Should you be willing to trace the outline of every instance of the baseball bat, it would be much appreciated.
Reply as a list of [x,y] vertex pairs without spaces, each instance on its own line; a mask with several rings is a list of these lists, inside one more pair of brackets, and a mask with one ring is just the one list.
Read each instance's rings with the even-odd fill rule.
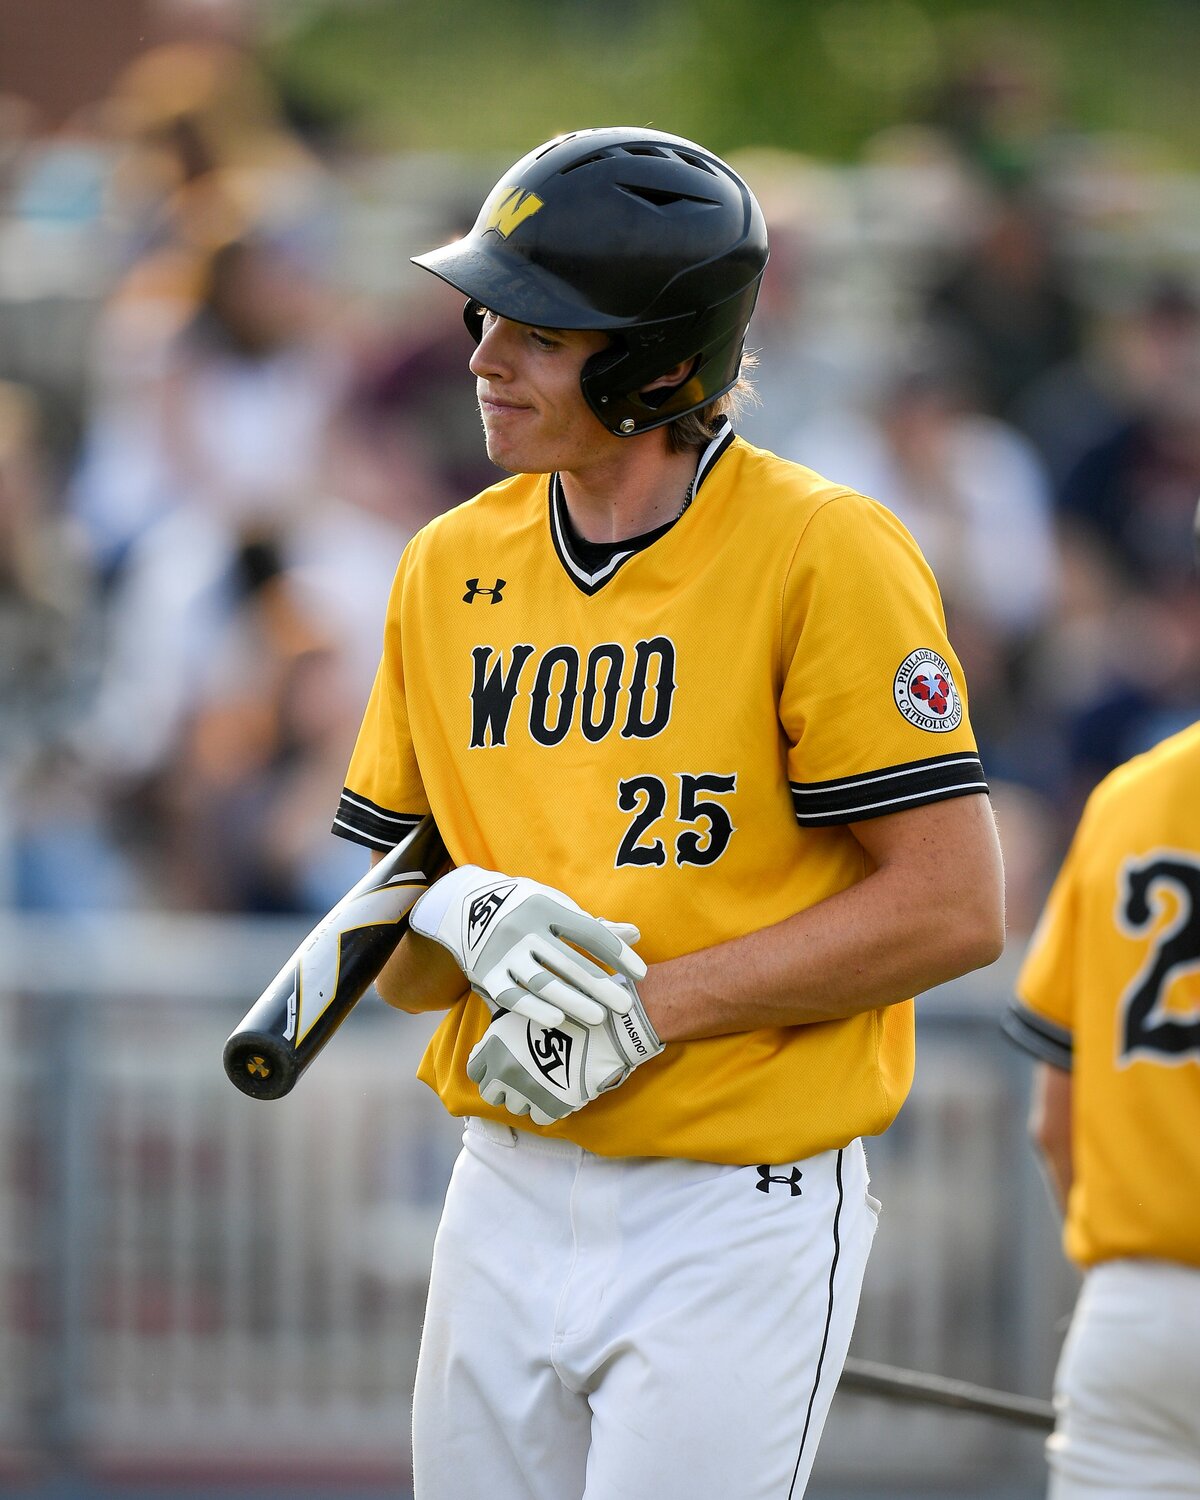
[[288,1094],[377,976],[407,931],[409,911],[449,858],[433,819],[428,815],[378,863],[320,920],[279,971],[225,1043],[222,1064],[235,1087],[255,1099],[276,1099]]
[[980,1413],[1046,1431],[1053,1430],[1056,1419],[1052,1402],[1043,1399],[993,1389],[964,1381],[852,1358],[846,1358],[839,1388],[856,1394],[884,1396],[892,1399]]

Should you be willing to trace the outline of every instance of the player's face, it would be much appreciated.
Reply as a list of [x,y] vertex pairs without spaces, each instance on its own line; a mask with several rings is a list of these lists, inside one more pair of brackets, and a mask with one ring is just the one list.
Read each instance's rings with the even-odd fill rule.
[[477,395],[490,459],[504,469],[516,473],[576,472],[610,457],[619,440],[606,430],[585,402],[580,386],[580,375],[585,361],[608,344],[602,332],[546,329],[513,322],[489,312],[484,315],[481,339],[469,364],[477,379]]

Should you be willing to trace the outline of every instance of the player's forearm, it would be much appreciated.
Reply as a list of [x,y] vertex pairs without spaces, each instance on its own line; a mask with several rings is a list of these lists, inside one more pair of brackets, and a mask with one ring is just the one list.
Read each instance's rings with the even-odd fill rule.
[[1061,1214],[1066,1214],[1073,1176],[1071,1149],[1068,1142],[1062,1149],[1054,1152],[1042,1152],[1040,1157],[1043,1173],[1054,1201]]
[[916,813],[898,816],[910,820],[895,848],[888,841],[899,824],[878,842],[879,867],[858,884],[793,917],[749,935],[652,967],[640,987],[649,1018],[664,1042],[837,1019],[898,1002],[996,960],[1004,946],[1002,873],[987,799],[972,798],[983,807],[931,809],[918,825]]
[[994,961],[999,947],[981,931],[977,937],[966,913],[936,915],[906,899],[906,891],[886,876],[877,875],[801,914],[753,934],[652,967],[641,988],[646,1009],[662,1040],[667,1041],[836,1019],[892,1004]]
[[[409,1013],[417,1013],[449,1009],[465,992],[467,984],[460,970],[443,948],[410,930],[403,938],[375,980],[375,989],[389,1005]],[[373,852],[370,863],[373,867],[385,856],[379,852]]]
[[467,991],[467,983],[461,971],[447,952],[435,942],[410,932],[402,940],[376,979],[375,986],[381,997],[391,1006],[412,1013],[449,1009]]
[[1028,1126],[1030,1136],[1035,1145],[1047,1184],[1060,1211],[1065,1213],[1073,1178],[1072,1119],[1072,1074],[1047,1063],[1039,1063],[1035,1070]]

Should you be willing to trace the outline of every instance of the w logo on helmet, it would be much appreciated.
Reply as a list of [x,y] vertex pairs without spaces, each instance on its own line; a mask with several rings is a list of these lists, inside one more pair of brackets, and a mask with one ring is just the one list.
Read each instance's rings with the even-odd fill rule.
[[543,200],[534,193],[516,186],[500,188],[487,208],[485,229],[496,231],[505,240],[523,223],[543,207]]

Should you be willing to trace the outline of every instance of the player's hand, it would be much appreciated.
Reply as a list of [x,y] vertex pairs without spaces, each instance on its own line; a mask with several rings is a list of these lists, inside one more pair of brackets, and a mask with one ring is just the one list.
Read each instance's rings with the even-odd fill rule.
[[493,1011],[506,1010],[547,1027],[555,1028],[570,1020],[585,1026],[598,1025],[606,1015],[629,1011],[633,992],[618,982],[620,976],[635,982],[645,976],[647,966],[630,945],[641,936],[636,926],[593,918],[562,892],[527,878],[507,876],[470,865],[453,870],[432,885],[415,904],[410,915],[410,929],[441,944],[451,953],[473,988]]
[[538,1125],[549,1125],[576,1111],[601,1094],[621,1085],[637,1066],[662,1052],[663,1046],[648,1019],[633,984],[627,984],[631,1003],[624,1014],[607,1009],[601,1021],[590,1027],[566,1020],[557,1028],[545,1028],[516,1013],[498,1014],[468,1057],[467,1072],[487,1103],[504,1108],[514,1115],[528,1115]]

